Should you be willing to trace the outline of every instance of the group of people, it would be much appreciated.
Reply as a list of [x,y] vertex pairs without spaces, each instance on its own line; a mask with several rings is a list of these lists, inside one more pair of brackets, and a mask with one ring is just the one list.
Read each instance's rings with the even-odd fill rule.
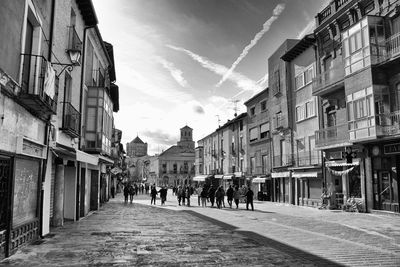
[[234,201],[237,210],[239,207],[240,199],[245,197],[246,209],[248,210],[250,205],[254,212],[254,206],[253,202],[254,192],[249,188],[243,188],[243,190],[239,190],[239,187],[236,185],[234,189],[231,184],[225,192],[222,186],[216,188],[212,185],[209,187],[205,186],[196,188],[196,190],[198,197],[198,204],[200,207],[200,201],[202,207],[206,207],[208,202],[210,202],[212,208],[216,203],[217,208],[221,209],[223,206],[225,209],[225,195],[227,198],[227,203],[231,209]]
[[125,203],[129,202],[128,201],[128,197],[129,197],[129,201],[132,203],[134,194],[135,195],[142,194],[148,194],[149,192],[149,185],[147,184],[143,185],[145,184],[127,183],[129,184],[124,185],[123,194],[124,192]]

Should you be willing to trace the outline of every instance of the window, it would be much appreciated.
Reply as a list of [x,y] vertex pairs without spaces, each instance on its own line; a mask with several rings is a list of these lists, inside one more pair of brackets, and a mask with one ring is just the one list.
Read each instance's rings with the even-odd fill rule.
[[243,122],[244,121],[240,120],[239,125],[239,130],[242,131],[243,129]]
[[250,160],[250,164],[251,174],[254,174],[255,172],[255,157],[251,157]]
[[250,115],[253,116],[255,115],[255,107],[251,107],[250,110]]
[[262,101],[261,104],[261,111],[267,110],[266,109],[266,101]]
[[302,73],[298,75],[295,78],[295,88],[298,89],[304,86],[304,74]]
[[242,151],[243,147],[243,136],[240,136],[240,148]]
[[265,124],[261,124],[260,127],[260,137],[261,139],[268,138],[269,136],[269,123],[263,123]]
[[265,174],[269,173],[270,172],[269,168],[270,170],[269,161],[269,156],[267,155],[263,155],[262,158],[262,173]]
[[283,113],[279,112],[277,114],[276,112],[275,122],[276,128],[282,127],[283,125],[282,118],[282,114]]
[[299,106],[297,106],[296,109],[296,121],[300,121],[305,119],[306,118],[305,113],[305,106],[303,105]]
[[275,70],[273,74],[272,85],[273,94],[275,95],[279,93],[280,93],[280,72],[278,68],[277,70]]
[[258,138],[258,134],[257,127],[253,127],[255,128],[250,129],[249,134],[250,138],[250,142],[256,141]]
[[304,73],[304,84],[306,85],[311,83],[313,78],[314,78],[314,73],[313,66],[309,67]]
[[295,88],[296,90],[301,88],[311,83],[313,78],[314,78],[314,70],[313,63],[312,65],[307,67],[298,74],[297,75],[295,78]]
[[72,91],[72,79],[69,73],[67,72],[65,72],[64,87],[64,102],[71,102],[71,101],[72,95],[71,97]]
[[166,164],[162,164],[162,173],[166,173],[167,171],[167,165]]
[[301,121],[312,117],[316,115],[315,107],[316,99],[314,98],[305,103],[300,105],[296,107],[296,121]]
[[173,173],[175,173],[176,175],[177,171],[177,165],[175,162],[173,165]]
[[315,103],[314,99],[306,103],[306,117],[309,118],[315,116]]

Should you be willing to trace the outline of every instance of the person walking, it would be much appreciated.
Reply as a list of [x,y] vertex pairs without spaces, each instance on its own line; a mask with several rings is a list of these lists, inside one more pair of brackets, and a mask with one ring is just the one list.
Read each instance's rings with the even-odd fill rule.
[[239,190],[239,189],[236,185],[235,190],[233,194],[234,201],[236,205],[236,209],[238,209],[239,205],[239,201],[241,196]]
[[201,198],[202,207],[204,207],[202,208],[206,207],[208,193],[206,187],[203,187],[203,188],[200,194]]
[[251,189],[252,188],[248,188],[247,192],[246,193],[246,209],[249,210],[249,203],[251,206],[252,211],[254,211],[253,201],[254,193]]
[[208,196],[211,203],[211,207],[214,207],[215,197],[215,190],[214,188],[212,184],[208,192]]
[[216,200],[217,208],[220,209],[221,209],[222,205],[222,203],[224,195],[224,191],[221,185],[216,191]]
[[199,185],[196,189],[196,193],[198,197],[198,206],[202,205],[200,204],[201,202],[201,193],[203,190]]
[[232,204],[234,191],[231,185],[229,185],[229,187],[226,192],[228,204],[229,204],[230,208],[232,208]]
[[115,198],[115,187],[113,184],[111,187],[111,197],[114,198]]
[[129,186],[127,183],[124,187],[123,191],[124,195],[124,200],[125,198],[124,202],[126,203],[128,202],[129,190]]
[[186,197],[187,202],[187,206],[190,206],[190,199],[191,193],[191,189],[190,187],[186,187],[185,197]]
[[154,205],[156,205],[156,197],[158,193],[156,189],[156,187],[154,184],[151,188],[150,194],[151,196],[151,205],[152,205],[154,201]]
[[161,200],[161,205],[165,205],[167,194],[167,189],[164,185],[159,191]]
[[178,201],[179,206],[181,206],[182,197],[183,195],[183,191],[182,186],[179,186],[176,191],[176,194]]
[[134,187],[130,184],[129,187],[129,191],[130,203],[134,202],[133,201],[133,197],[135,193]]

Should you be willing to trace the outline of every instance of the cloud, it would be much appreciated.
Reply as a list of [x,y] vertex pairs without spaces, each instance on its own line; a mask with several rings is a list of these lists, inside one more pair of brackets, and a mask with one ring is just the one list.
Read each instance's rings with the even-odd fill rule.
[[173,145],[177,143],[178,135],[175,135],[175,136],[165,132],[159,131],[149,130],[147,130],[140,133],[145,136],[150,139],[151,139],[152,142],[150,143],[154,143],[162,145],[169,146]]
[[269,31],[272,24],[275,20],[277,20],[285,8],[285,4],[278,4],[273,11],[273,16],[268,19],[263,25],[263,29],[257,33],[251,42],[247,45],[239,56],[229,69],[223,76],[221,80],[217,83],[217,87],[218,87],[231,75],[233,71],[236,67],[247,55],[251,48],[255,46],[259,40],[263,37],[263,35]]
[[199,114],[204,114],[205,112],[202,106],[196,105],[197,106],[193,106],[194,113],[195,112]]
[[[183,48],[170,45],[166,45],[167,47],[177,51],[183,52],[190,56],[194,60],[201,64],[202,67],[222,76],[227,72],[228,68],[222,65],[215,63],[204,57],[202,57],[188,50]],[[261,89],[261,87],[255,83],[255,82],[244,75],[236,72],[232,72],[228,79],[235,83],[240,89],[247,91],[257,91]]]
[[169,71],[171,75],[179,85],[185,88],[189,87],[189,85],[188,83],[183,76],[183,72],[175,67],[174,64],[162,58],[158,58],[158,60],[164,68],[168,70]]

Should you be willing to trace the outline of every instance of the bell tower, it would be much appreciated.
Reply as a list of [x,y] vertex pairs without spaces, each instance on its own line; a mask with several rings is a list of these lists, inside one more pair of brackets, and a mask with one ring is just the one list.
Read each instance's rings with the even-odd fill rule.
[[186,126],[180,129],[180,141],[178,141],[178,146],[194,149],[193,133],[193,129],[188,126]]

